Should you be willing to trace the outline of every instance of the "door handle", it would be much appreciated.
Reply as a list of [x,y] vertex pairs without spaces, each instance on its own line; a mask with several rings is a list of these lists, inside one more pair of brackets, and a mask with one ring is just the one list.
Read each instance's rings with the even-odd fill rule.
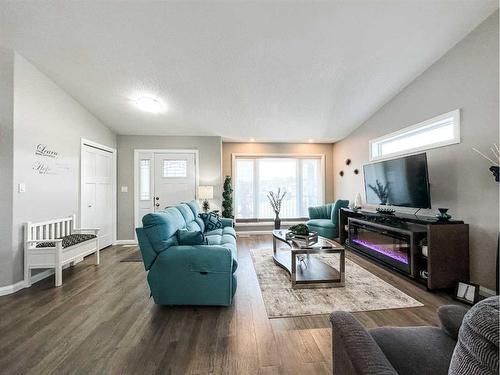
[[155,197],[155,200],[159,200],[159,197]]
[[155,206],[158,207],[161,205],[158,203],[156,203]]

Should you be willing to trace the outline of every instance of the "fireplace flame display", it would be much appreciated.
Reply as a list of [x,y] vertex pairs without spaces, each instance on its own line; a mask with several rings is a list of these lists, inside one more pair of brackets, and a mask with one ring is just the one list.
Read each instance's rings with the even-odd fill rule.
[[378,252],[384,255],[407,265],[409,264],[408,256],[406,252],[404,252],[392,248],[392,244],[388,247],[384,247],[381,245],[374,244],[369,242],[358,239],[353,239],[352,242],[356,243],[362,246]]
[[358,224],[353,219],[349,223],[349,240],[350,246],[357,250],[381,261],[406,273],[410,273],[411,267],[411,257],[410,253],[411,249],[411,241],[409,236],[407,235],[377,228],[371,228],[362,224]]

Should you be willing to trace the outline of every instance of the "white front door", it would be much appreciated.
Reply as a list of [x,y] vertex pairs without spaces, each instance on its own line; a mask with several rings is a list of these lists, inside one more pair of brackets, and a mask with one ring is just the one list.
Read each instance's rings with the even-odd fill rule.
[[155,170],[154,177],[154,210],[156,211],[165,209],[166,207],[178,204],[182,202],[188,202],[196,198],[196,180],[195,153],[175,153],[171,154],[163,153],[154,153]]
[[135,223],[137,227],[142,226],[142,217],[151,212],[164,210],[166,207],[189,201],[196,199],[197,178],[196,176],[197,152],[168,152],[149,150],[137,150],[135,156],[136,165],[135,168],[136,183],[135,200]]
[[114,167],[113,162],[114,158],[112,152],[107,151],[84,144],[82,147],[82,169],[81,224],[81,228],[100,228],[99,239],[100,248],[106,247],[112,244],[113,240],[113,206],[113,187]]

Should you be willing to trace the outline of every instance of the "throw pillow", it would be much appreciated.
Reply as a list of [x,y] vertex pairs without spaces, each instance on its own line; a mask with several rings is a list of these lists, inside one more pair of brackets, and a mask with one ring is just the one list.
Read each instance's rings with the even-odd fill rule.
[[204,221],[206,231],[211,231],[217,229],[224,227],[223,226],[222,222],[219,216],[214,212],[210,212],[208,213],[201,213],[199,214],[200,218]]
[[185,229],[181,229],[177,231],[177,238],[179,245],[193,246],[194,245],[202,245],[207,244],[207,241],[204,235],[201,231],[190,231]]
[[475,374],[494,375],[498,374],[499,366],[499,315],[500,301],[498,296],[494,296],[486,299],[478,303],[470,309],[465,316],[458,335],[458,341],[453,354],[448,374],[451,375],[464,375]]

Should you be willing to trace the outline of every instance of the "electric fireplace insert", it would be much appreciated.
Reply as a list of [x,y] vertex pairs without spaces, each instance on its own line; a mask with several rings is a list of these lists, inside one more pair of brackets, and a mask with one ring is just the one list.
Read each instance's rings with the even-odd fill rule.
[[349,219],[348,232],[348,236],[349,246],[355,249],[403,272],[409,274],[411,273],[411,237],[409,234],[378,228],[360,220],[353,219]]

